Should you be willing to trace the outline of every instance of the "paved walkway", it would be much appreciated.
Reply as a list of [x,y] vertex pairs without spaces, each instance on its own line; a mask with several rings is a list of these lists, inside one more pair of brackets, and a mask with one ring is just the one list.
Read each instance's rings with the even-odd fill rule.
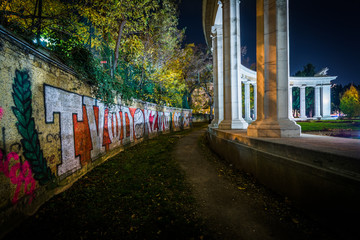
[[[269,213],[266,209],[266,203],[253,198],[257,196],[241,190],[243,189],[219,173],[218,167],[216,162],[209,161],[205,156],[198,144],[198,139],[205,133],[206,128],[191,133],[180,140],[176,148],[174,153],[182,169],[184,170],[188,180],[192,185],[196,200],[200,206],[199,212],[201,216],[214,232],[215,237],[219,239],[241,239],[245,240],[254,239],[284,239],[288,240],[303,239],[329,239],[316,233],[305,233],[304,229],[300,229],[296,219],[286,221],[280,220],[278,216]],[[267,199],[266,195],[263,199]]]

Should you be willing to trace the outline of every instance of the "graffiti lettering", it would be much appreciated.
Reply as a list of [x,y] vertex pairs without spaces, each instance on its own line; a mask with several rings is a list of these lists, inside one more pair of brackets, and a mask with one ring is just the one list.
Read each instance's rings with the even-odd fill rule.
[[134,115],[134,120],[135,134],[135,138],[138,139],[142,138],[144,134],[145,127],[144,126],[144,115],[141,109],[136,109]]
[[[61,146],[61,164],[57,167],[58,175],[68,175],[95,159],[102,155],[107,151],[115,148],[121,145],[127,144],[148,135],[161,131],[168,131],[172,123],[176,129],[180,126],[181,116],[181,112],[166,111],[168,112],[158,112],[154,110],[134,108],[130,108],[126,106],[115,105],[110,108],[106,107],[103,103],[95,99],[66,91],[44,84],[45,98],[46,124],[50,124],[54,123],[54,114],[59,114],[59,118],[60,132],[58,136],[53,134],[47,135],[46,140],[49,142],[60,138]],[[188,120],[188,117],[183,118]],[[188,123],[183,124],[188,126]]]
[[54,123],[54,114],[56,113],[60,115],[60,133],[61,137],[62,159],[62,163],[58,167],[58,175],[62,175],[70,171],[75,171],[81,168],[79,157],[75,157],[75,153],[73,131],[74,126],[73,121],[73,114],[77,114],[78,121],[83,121],[82,104],[82,98],[80,95],[51,87],[45,85],[45,107],[46,123]]
[[58,134],[53,134],[49,133],[48,135],[47,133],[46,139],[48,143],[52,143],[54,141],[52,140],[58,141],[60,139],[60,135]]
[[84,104],[86,107],[87,114],[89,127],[90,131],[92,147],[91,154],[91,158],[94,159],[100,155],[105,152],[105,148],[102,143],[103,139],[103,133],[102,129],[104,128],[105,108],[104,104],[100,102],[95,99],[83,96],[83,100]]

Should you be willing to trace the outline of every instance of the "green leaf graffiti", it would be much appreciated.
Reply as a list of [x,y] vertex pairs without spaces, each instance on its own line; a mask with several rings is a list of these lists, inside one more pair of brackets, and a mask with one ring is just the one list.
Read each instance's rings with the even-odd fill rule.
[[40,144],[37,131],[35,128],[35,124],[34,119],[32,116],[32,101],[31,84],[29,80],[29,74],[25,71],[20,71],[16,70],[15,75],[14,82],[12,86],[13,90],[12,94],[15,106],[12,108],[13,112],[16,117],[18,121],[16,124],[19,133],[22,137],[21,143],[23,148],[24,156],[31,166],[31,169],[34,174],[34,178],[39,181],[40,184],[43,185],[50,181],[54,177],[50,169],[47,165],[46,160],[43,156],[43,152],[40,148]]

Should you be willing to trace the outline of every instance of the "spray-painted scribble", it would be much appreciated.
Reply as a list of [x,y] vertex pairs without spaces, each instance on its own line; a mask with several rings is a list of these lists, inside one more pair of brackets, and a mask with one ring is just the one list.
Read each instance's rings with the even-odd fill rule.
[[[22,187],[24,184],[24,194],[30,196],[29,203],[30,205],[34,197],[34,194],[36,186],[36,182],[32,175],[32,172],[28,161],[23,162],[19,161],[19,156],[17,153],[11,152],[5,157],[3,153],[0,148],[0,171],[8,178],[9,178],[12,184],[16,185],[15,193],[12,199],[12,203],[15,204],[18,202]],[[10,160],[13,164],[9,170]]]
[[0,122],[4,114],[4,111],[2,107],[0,107]]

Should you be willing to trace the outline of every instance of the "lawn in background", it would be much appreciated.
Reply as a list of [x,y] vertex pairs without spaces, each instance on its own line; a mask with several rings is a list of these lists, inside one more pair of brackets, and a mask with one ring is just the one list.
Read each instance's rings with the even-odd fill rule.
[[297,121],[297,124],[301,125],[302,132],[319,131],[324,131],[339,130],[360,131],[360,119],[355,119],[357,120],[324,120],[316,121],[318,120],[301,121]]

